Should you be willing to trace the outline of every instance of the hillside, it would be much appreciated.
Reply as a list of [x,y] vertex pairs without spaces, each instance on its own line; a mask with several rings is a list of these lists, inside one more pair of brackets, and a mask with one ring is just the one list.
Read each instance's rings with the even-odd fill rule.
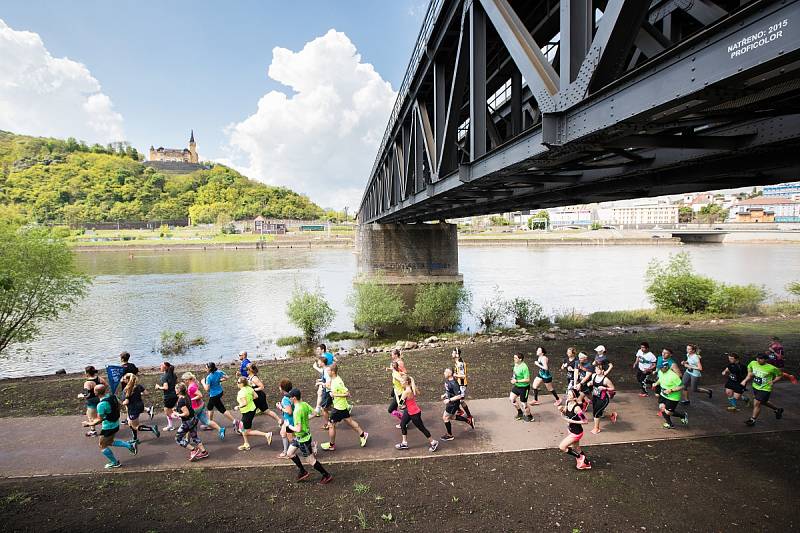
[[89,146],[73,139],[63,140],[25,136],[0,131],[0,205],[38,223],[70,223],[112,221],[151,221],[184,219],[190,217],[194,223],[208,223],[220,220],[253,218],[260,214],[269,218],[315,219],[323,216],[323,210],[306,198],[286,188],[270,186],[249,179],[231,168],[218,164],[211,164],[209,168],[182,175],[163,174],[143,165],[136,150],[127,145]]

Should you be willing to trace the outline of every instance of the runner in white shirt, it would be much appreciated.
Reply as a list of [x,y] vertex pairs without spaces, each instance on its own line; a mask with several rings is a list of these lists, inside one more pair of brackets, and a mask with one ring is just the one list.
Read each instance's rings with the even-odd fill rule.
[[650,350],[649,343],[645,341],[640,344],[640,347],[636,354],[632,368],[636,370],[636,378],[641,388],[640,397],[648,397],[647,386],[648,378],[653,375],[656,369],[657,358]]

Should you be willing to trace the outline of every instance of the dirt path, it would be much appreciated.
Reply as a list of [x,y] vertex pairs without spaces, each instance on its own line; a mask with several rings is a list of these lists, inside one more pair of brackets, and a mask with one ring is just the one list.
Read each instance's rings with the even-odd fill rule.
[[[677,429],[668,431],[661,428],[653,397],[641,398],[635,393],[618,393],[610,409],[619,411],[620,419],[614,426],[604,419],[601,434],[591,435],[588,424],[583,444],[588,446],[596,445],[800,429],[800,386],[779,383],[773,396],[776,403],[786,408],[783,420],[776,420],[771,410],[765,409],[756,427],[748,428],[744,424],[750,410],[733,413],[726,412],[724,394],[716,387],[713,401],[695,397],[688,411],[691,419],[687,428],[677,423]],[[104,461],[97,448],[96,439],[84,437],[80,422],[83,417],[64,416],[60,417],[0,418],[0,477],[23,477],[45,475],[67,475],[102,471]],[[505,398],[469,401],[477,426],[474,431],[462,423],[454,422],[455,441],[442,442],[436,455],[457,455],[555,448],[565,432],[565,424],[552,404],[552,398],[540,397],[543,403],[534,409],[535,422],[529,423],[513,420],[514,412]],[[225,441],[219,441],[214,431],[200,432],[212,456],[198,463],[188,463],[186,452],[174,443],[174,433],[163,433],[159,440],[149,433],[140,433],[141,444],[139,454],[133,458],[123,449],[115,448],[115,452],[124,465],[122,471],[150,471],[195,468],[220,468],[277,465],[289,465],[288,461],[276,457],[282,445],[277,435],[269,449],[263,439],[252,437],[252,451],[242,453],[236,449],[242,439],[230,430]],[[411,425],[409,431],[410,450],[399,452],[394,447],[400,436],[394,425],[397,420],[387,414],[383,406],[357,406],[352,413],[370,435],[367,447],[361,450],[353,431],[343,425],[339,429],[336,452],[320,452],[321,460],[326,463],[368,461],[409,457],[430,457],[423,436]],[[424,404],[424,421],[436,439],[444,433],[440,404]],[[314,439],[320,442],[327,440],[319,419],[313,419],[312,424]],[[255,429],[270,429],[274,422],[264,417],[257,417]],[[130,438],[130,432],[124,425],[120,432],[122,438]],[[157,415],[156,420],[162,427],[165,422],[163,415]]]

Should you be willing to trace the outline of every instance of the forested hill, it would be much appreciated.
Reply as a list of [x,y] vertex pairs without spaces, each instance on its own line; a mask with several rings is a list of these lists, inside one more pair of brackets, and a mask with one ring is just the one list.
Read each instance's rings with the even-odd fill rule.
[[317,219],[324,215],[323,210],[307,198],[286,188],[270,186],[249,179],[232,169],[220,164],[211,164],[209,168],[182,175],[166,175],[144,166],[136,150],[124,144],[88,146],[73,139],[63,140],[25,136],[0,131],[0,204],[7,213],[19,214],[33,221],[44,223],[71,223],[125,220],[134,221],[153,221],[191,218],[194,223],[205,223],[223,220],[253,218],[260,214],[269,218]]

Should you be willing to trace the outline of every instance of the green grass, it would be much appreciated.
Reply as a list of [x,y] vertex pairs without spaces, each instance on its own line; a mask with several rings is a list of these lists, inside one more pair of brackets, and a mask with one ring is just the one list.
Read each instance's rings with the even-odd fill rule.
[[335,342],[346,340],[366,339],[370,337],[369,333],[364,332],[348,331],[336,332],[338,331],[333,331],[325,334],[325,339]]
[[275,342],[276,345],[281,347],[294,345],[302,343],[304,339],[300,336],[286,336],[284,337],[279,337]]

